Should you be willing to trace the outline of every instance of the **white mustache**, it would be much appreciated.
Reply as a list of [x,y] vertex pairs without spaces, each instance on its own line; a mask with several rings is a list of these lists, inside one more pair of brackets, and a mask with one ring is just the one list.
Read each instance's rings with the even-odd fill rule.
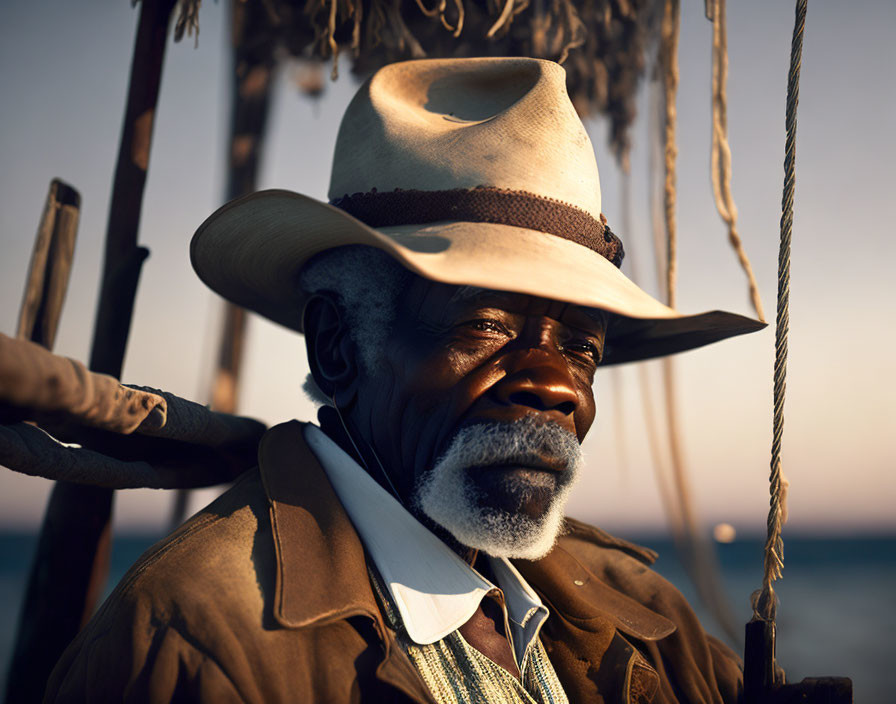
[[480,423],[464,427],[455,435],[444,454],[437,460],[436,466],[445,464],[481,467],[510,464],[536,465],[548,463],[560,470],[570,470],[576,468],[582,461],[581,447],[575,435],[558,424],[539,422],[532,415],[511,423]]
[[[583,463],[582,450],[575,435],[553,423],[543,423],[528,417],[512,423],[483,423],[464,427],[457,433],[432,469],[421,476],[415,489],[414,503],[420,511],[446,530],[463,545],[481,550],[494,557],[538,559],[551,550],[562,528],[563,510],[573,483]],[[539,518],[531,518],[520,512],[490,508],[483,503],[469,469],[514,464],[540,464],[545,462],[561,470],[533,478],[525,486],[515,483],[513,490],[518,495],[548,489],[552,496],[547,512]]]

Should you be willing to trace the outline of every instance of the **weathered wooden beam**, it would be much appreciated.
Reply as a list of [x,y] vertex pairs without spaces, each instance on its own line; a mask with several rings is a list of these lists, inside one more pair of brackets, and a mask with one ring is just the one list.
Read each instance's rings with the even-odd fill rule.
[[[80,207],[80,197],[76,190],[61,181],[55,180],[51,183],[37,233],[17,327],[17,337],[50,349],[54,343],[68,282],[74,251]],[[37,556],[33,562],[16,636],[16,645],[10,664],[6,698],[6,702],[33,701],[39,699],[46,678],[38,682],[39,651],[44,648],[54,648],[52,626],[41,618],[46,615],[46,609],[40,600],[45,596],[42,550],[46,553],[48,547],[45,543],[43,530]],[[53,558],[57,564],[66,562],[66,554],[54,554]],[[38,664],[32,663],[36,656]]]
[[[17,327],[17,338],[51,349],[55,340],[71,269],[80,211],[80,196],[74,188],[55,178],[51,183],[36,236]],[[50,624],[40,622],[46,607],[39,601],[44,597],[42,565],[39,557],[44,536],[42,531],[42,541],[31,569],[26,597],[21,609],[14,650],[7,680],[6,702],[38,701],[44,685],[36,679],[40,674],[31,675],[38,668],[31,664],[39,650],[45,647],[53,648],[53,633],[49,633]],[[55,555],[53,559],[65,561],[65,555]]]
[[[111,494],[97,493],[94,487],[57,482],[49,499],[21,611],[15,646],[9,668],[6,695],[6,704],[14,704],[41,701],[47,680],[56,661],[83,624],[85,602],[94,603],[102,592],[104,581],[101,577],[107,572],[109,551],[97,552],[96,546],[108,539],[109,523],[103,518],[109,511]],[[85,562],[85,555],[92,558]]]
[[35,342],[49,349],[53,347],[70,274],[73,258],[80,212],[80,195],[73,187],[55,178],[51,183],[36,236],[17,327],[16,336],[21,339]]
[[265,28],[270,27],[270,17],[263,3],[250,3],[234,2],[231,8],[231,41],[233,48],[231,75],[230,134],[229,141],[228,176],[225,197],[229,200],[251,193],[257,189],[257,177],[265,139],[273,81],[277,63],[276,53],[277,46],[275,41],[258,41],[257,37],[266,37]]
[[[21,616],[22,629],[13,654],[6,696],[8,703],[40,701],[49,674],[62,652],[92,614],[104,586],[108,570],[113,492],[107,489],[57,482],[50,496]],[[149,251],[136,244],[169,22],[176,0],[142,0],[131,67],[129,87],[108,220],[101,286],[90,358],[91,370],[119,377],[123,363],[140,269]]]
[[211,398],[211,408],[222,413],[234,413],[237,407],[238,397],[238,383],[242,362],[247,313],[243,308],[230,303],[225,303],[224,322],[218,352],[218,361],[212,385]]
[[169,20],[177,0],[142,0],[131,69],[129,88],[114,180],[106,234],[103,272],[89,365],[91,370],[120,377],[124,358],[140,267],[149,252],[137,244],[137,239],[154,124],[168,32]]
[[[227,201],[252,193],[257,189],[258,175],[265,142],[274,76],[277,64],[275,42],[257,42],[245,41],[247,33],[253,32],[270,21],[266,9],[259,3],[233,3],[231,10],[231,38],[234,49],[231,79],[231,103],[228,172],[226,195]],[[212,384],[211,403],[214,410],[225,413],[235,413],[238,402],[238,383],[242,361],[247,319],[246,310],[226,302],[224,313],[224,323],[219,346],[215,379]]]

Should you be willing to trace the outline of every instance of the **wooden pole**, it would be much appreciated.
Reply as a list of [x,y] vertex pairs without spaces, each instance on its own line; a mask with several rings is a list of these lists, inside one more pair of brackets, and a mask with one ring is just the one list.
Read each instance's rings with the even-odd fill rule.
[[43,213],[37,233],[16,332],[16,337],[35,342],[49,349],[53,347],[71,270],[80,212],[80,195],[74,188],[55,178],[50,185]]
[[[14,650],[6,694],[8,704],[39,701],[52,668],[64,650],[91,615],[104,586],[108,570],[113,492],[107,489],[57,482],[50,496],[21,616],[22,629]],[[90,369],[120,378],[140,270],[149,251],[136,243],[170,17],[177,0],[142,0],[131,68],[130,81],[109,213],[101,287],[90,358]]]
[[[73,257],[80,211],[80,196],[75,189],[55,178],[51,183],[36,237],[17,326],[17,337],[37,343],[49,349],[53,347],[67,288]],[[34,668],[32,661],[47,644],[45,638],[53,634],[47,632],[49,625],[42,618],[46,613],[41,600],[46,589],[44,572],[36,559],[30,574],[28,588],[18,624],[15,649],[10,663],[6,700],[10,702],[39,700],[43,688],[31,674]],[[42,534],[37,553],[49,548]]]
[[[227,201],[252,193],[257,189],[258,173],[266,132],[272,84],[276,61],[273,42],[246,42],[243,37],[257,31],[259,24],[267,21],[267,14],[262,5],[236,2],[232,4],[231,28],[233,56],[228,172],[226,195]],[[213,410],[224,413],[235,413],[238,405],[238,389],[247,323],[247,312],[240,307],[225,301],[223,315],[224,322],[219,341],[217,364],[211,384],[210,405]],[[182,523],[188,512],[189,490],[177,490],[171,510],[170,526],[172,530]]]
[[104,265],[89,366],[91,370],[120,378],[140,270],[149,250],[136,245],[159,89],[167,39],[168,23],[177,0],[142,0],[136,37],[127,102],[113,186],[106,237]]
[[[233,3],[231,25],[234,62],[231,87],[231,109],[227,189],[226,200],[238,198],[257,190],[258,173],[267,127],[273,78],[276,65],[274,42],[246,42],[244,33],[254,31],[259,23],[268,21],[266,11],[259,4]],[[212,384],[212,408],[218,412],[235,413],[238,401],[238,381],[242,360],[246,321],[246,310],[226,302],[215,378]]]
[[830,677],[806,678],[797,683],[785,684],[782,670],[776,664],[776,628],[774,622],[755,617],[746,624],[744,660],[744,704],[853,704],[852,681],[844,677]]

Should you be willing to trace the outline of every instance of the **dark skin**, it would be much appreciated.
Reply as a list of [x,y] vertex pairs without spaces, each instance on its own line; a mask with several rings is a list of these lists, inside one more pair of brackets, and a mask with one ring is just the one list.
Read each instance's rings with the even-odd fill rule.
[[[375,479],[414,513],[411,497],[418,478],[433,466],[458,431],[467,425],[486,422],[512,422],[528,416],[562,426],[582,441],[593,423],[595,410],[592,382],[603,351],[606,326],[604,316],[590,309],[522,294],[466,289],[415,277],[402,296],[384,348],[384,358],[373,375],[364,372],[335,299],[327,294],[314,295],[305,306],[304,325],[311,371],[320,389],[333,399],[352,437],[348,439],[335,413],[324,408],[320,418],[324,430],[367,469]],[[525,466],[471,467],[469,476],[493,506],[538,517],[546,511],[551,492],[530,492],[522,503],[514,487],[565,471],[547,456]],[[519,672],[505,630],[501,604],[488,597],[460,632],[469,643],[519,678]],[[459,544],[444,530],[416,512],[416,516],[468,562],[483,572],[488,564],[474,550]]]

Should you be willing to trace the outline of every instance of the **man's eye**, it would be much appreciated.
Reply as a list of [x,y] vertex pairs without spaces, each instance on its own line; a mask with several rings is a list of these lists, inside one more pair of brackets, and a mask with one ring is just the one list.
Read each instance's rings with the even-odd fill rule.
[[601,350],[593,343],[589,341],[571,341],[563,345],[564,350],[577,355],[589,357],[595,364],[600,364],[602,357]]
[[496,320],[488,319],[478,319],[469,322],[467,324],[471,329],[482,332],[491,332],[503,334],[507,334],[507,330],[506,327]]

